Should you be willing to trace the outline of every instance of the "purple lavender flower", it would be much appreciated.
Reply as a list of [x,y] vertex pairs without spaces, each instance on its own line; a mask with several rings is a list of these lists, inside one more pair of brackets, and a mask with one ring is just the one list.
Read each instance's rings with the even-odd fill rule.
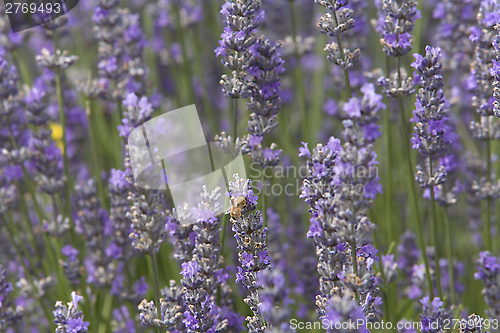
[[14,325],[16,322],[20,321],[23,316],[24,309],[22,306],[12,307],[11,305],[11,301],[7,300],[10,294],[13,290],[12,284],[7,281],[6,276],[6,272],[2,265],[0,265],[0,329],[6,331],[9,327]]
[[380,41],[383,46],[385,53],[390,56],[403,56],[411,51],[413,38],[410,34],[414,28],[416,20],[421,18],[421,14],[417,7],[417,2],[413,0],[383,0],[378,2],[378,7],[380,17],[384,19],[383,23],[381,27],[382,37]]
[[[441,48],[443,55],[443,67],[450,70],[449,75],[454,78],[456,71],[462,72],[463,69],[469,70],[469,65],[471,61],[470,57],[472,50],[469,40],[469,34],[473,32],[473,35],[479,36],[481,29],[472,26],[476,23],[475,14],[479,5],[479,1],[453,1],[448,0],[437,3],[433,11],[433,18],[438,20],[437,32],[432,39],[432,44]],[[455,82],[450,77],[449,81],[452,86]]]
[[129,313],[128,308],[124,305],[122,305],[122,306],[112,311],[113,318],[116,322],[116,326],[113,330],[114,333],[136,333],[134,321],[131,317]]
[[494,85],[495,77],[491,75],[496,73],[494,59],[495,51],[498,46],[498,38],[494,26],[487,17],[492,17],[499,11],[499,4],[495,1],[483,0],[481,3],[477,17],[477,26],[473,31],[475,36],[472,40],[475,48],[474,51],[475,60],[472,64],[471,69],[471,75],[476,81],[472,103],[480,117],[480,121],[475,121],[471,122],[470,129],[472,130],[474,138],[482,141],[497,139],[500,135],[500,123],[491,117],[494,115]]
[[139,251],[151,255],[158,253],[160,246],[167,240],[167,231],[164,229],[167,221],[165,212],[158,208],[163,199],[162,193],[152,193],[147,196],[144,194],[136,194],[136,192],[130,192],[128,199],[132,204],[130,213],[127,213],[127,217],[131,219],[133,231],[129,236],[132,240],[132,245]]
[[254,281],[257,281],[257,273],[269,269],[271,266],[267,255],[268,251],[266,243],[267,228],[263,226],[263,221],[260,211],[256,211],[255,214],[248,213],[256,209],[257,199],[252,190],[250,180],[245,180],[234,174],[235,181],[229,183],[229,191],[225,194],[230,197],[231,201],[233,207],[239,210],[237,214],[231,213],[230,219],[237,244],[239,261],[241,265],[237,267],[236,280],[237,283],[241,282],[249,292],[248,296],[243,300],[248,304],[254,315],[253,317],[247,317],[249,331],[254,332],[260,331],[267,324],[263,320],[260,314],[259,305],[261,301],[259,290],[262,287]]
[[99,60],[98,65],[99,73],[103,79],[114,82],[115,86],[109,86],[106,92],[109,99],[119,101],[128,93],[137,93],[141,95],[145,93],[145,83],[146,77],[149,71],[146,66],[143,57],[143,51],[145,44],[145,37],[141,29],[139,19],[139,15],[130,13],[129,9],[123,9],[119,8],[120,0],[98,0],[92,18],[95,24],[94,32],[99,44]]
[[341,325],[345,322],[350,322],[357,323],[359,319],[364,323],[361,327],[355,326],[354,329],[348,327],[341,332],[366,332],[366,319],[362,308],[353,298],[352,292],[348,291],[343,296],[333,295],[326,309],[325,315],[321,317],[322,324],[326,324],[327,332],[338,332],[339,323]]
[[78,295],[74,291],[71,293],[72,301],[67,303],[67,306],[62,303],[61,301],[57,301],[55,307],[56,308],[53,312],[55,319],[54,321],[57,325],[56,332],[67,333],[83,333],[88,332],[88,328],[90,323],[83,320],[82,312],[78,310],[78,302],[84,298]]
[[219,47],[215,50],[216,56],[223,56],[222,63],[225,68],[232,70],[232,78],[223,75],[220,82],[223,87],[223,91],[227,97],[236,98],[247,98],[250,94],[252,85],[248,80],[246,71],[250,68],[249,61],[256,49],[252,47],[256,40],[254,36],[260,20],[260,16],[264,12],[260,10],[261,0],[246,0],[238,1],[232,0],[224,3],[220,12],[225,16],[225,26],[219,42]]
[[143,124],[147,121],[151,119],[154,111],[151,104],[148,101],[148,97],[142,97],[140,100],[135,93],[129,93],[122,102],[125,108],[124,117],[122,120],[122,125],[118,125],[118,131],[120,132],[120,136],[124,138],[128,138],[133,129]]
[[50,119],[47,110],[47,106],[43,99],[46,93],[45,91],[33,86],[30,92],[25,98],[27,110],[27,122],[38,127],[37,131],[32,132],[33,137],[31,144],[34,156],[36,169],[38,174],[36,178],[40,190],[50,195],[60,192],[65,186],[65,180],[62,163],[62,155],[60,150],[54,141],[51,136],[51,130],[48,123]]
[[500,40],[500,30],[498,35],[493,39],[492,44],[494,48],[496,55],[496,59],[492,59],[493,67],[490,67],[489,70],[491,76],[494,77],[493,88],[493,97],[496,99],[493,103],[493,110],[496,116],[500,119],[500,44],[499,46]]
[[[363,309],[370,320],[376,317],[376,307],[381,303],[376,294],[379,290],[376,286],[372,266],[376,258],[373,251],[365,252],[370,241],[373,226],[366,215],[374,197],[381,191],[377,175],[369,172],[377,162],[372,143],[377,136],[369,135],[365,137],[363,128],[372,125],[378,118],[377,112],[385,106],[381,101],[381,96],[375,93],[373,84],[367,84],[360,89],[364,94],[363,99],[353,98],[342,106],[348,117],[343,123],[345,128],[343,135],[346,142],[342,147],[339,140],[331,137],[326,147],[320,144],[311,153],[305,143],[299,154],[310,158],[307,163],[308,175],[303,184],[301,196],[311,208],[311,223],[307,237],[313,238],[319,260],[318,269],[320,276],[320,293],[317,297],[318,313],[324,317],[332,294],[332,289],[341,287],[359,293],[364,301]],[[363,166],[364,176],[355,170],[358,166]],[[363,282],[351,283],[361,276]],[[358,256],[367,257],[362,261],[357,261]]]
[[264,270],[257,273],[257,282],[262,285],[263,289],[260,293],[261,298],[261,302],[259,305],[259,309],[265,322],[270,325],[269,332],[293,332],[290,326],[290,314],[291,316],[290,306],[294,301],[289,297],[290,291],[286,286],[285,276],[283,274],[280,270],[276,268],[272,270]]
[[[407,277],[411,277],[413,266],[417,264],[420,258],[420,251],[417,246],[416,241],[416,237],[411,231],[407,231],[401,236],[401,240],[397,247],[398,255],[398,261],[397,259],[398,266],[402,273],[402,276]],[[410,281],[404,279],[402,283],[406,284]]]
[[251,56],[248,69],[249,79],[253,84],[252,92],[250,96],[250,101],[247,105],[248,110],[251,112],[248,127],[249,135],[247,139],[248,143],[244,152],[247,152],[252,160],[259,163],[262,168],[277,165],[281,151],[275,149],[276,145],[271,143],[271,148],[263,148],[261,143],[264,136],[270,134],[277,126],[276,116],[281,107],[279,74],[284,72],[283,66],[284,62],[281,58],[280,50],[281,44],[273,46],[269,40],[260,38],[250,47]]
[[441,301],[439,297],[435,297],[431,302],[428,296],[426,296],[421,299],[421,303],[423,308],[423,312],[420,316],[421,321],[422,325],[422,332],[436,333],[441,332],[445,324],[453,315],[451,310],[446,310],[443,306],[444,303]]
[[78,284],[81,276],[80,267],[80,263],[77,257],[79,251],[70,245],[69,244],[62,247],[61,252],[63,255],[67,257],[67,261],[61,262],[66,276],[70,282],[74,284]]
[[153,327],[168,328],[173,328],[179,321],[182,315],[179,311],[181,307],[178,305],[172,305],[162,299],[160,299],[161,307],[161,318],[158,318],[158,314],[156,306],[153,301],[148,302],[144,299],[137,307],[139,314],[139,318],[143,326]]
[[355,20],[353,16],[354,10],[348,7],[347,5],[349,1],[329,1],[319,0],[315,2],[326,8],[329,12],[327,13],[319,19],[318,23],[321,33],[325,33],[332,37],[337,37],[337,42],[332,42],[326,45],[325,50],[328,54],[327,58],[333,63],[340,66],[345,70],[354,67],[359,60],[361,51],[358,47],[352,50],[341,45],[341,41],[340,34],[352,29],[355,25]]
[[[94,179],[90,179],[85,183],[75,185],[77,218],[75,220],[75,228],[77,232],[85,236],[86,253],[87,255],[84,261],[84,264],[88,274],[87,279],[87,283],[94,283],[102,287],[111,283],[113,276],[112,272],[114,271],[112,263],[112,258],[106,256],[104,250],[108,245],[109,237],[112,233],[112,224],[106,210],[101,207],[100,199],[97,199],[97,191]],[[65,248],[65,253],[70,253],[69,248]]]
[[500,289],[500,260],[487,251],[484,251],[479,254],[479,258],[477,261],[477,270],[479,271],[474,274],[475,279],[481,280],[484,286],[482,293],[489,308],[486,313],[493,318],[500,318],[500,301],[497,296]]
[[183,275],[181,282],[183,286],[183,299],[186,306],[183,323],[189,332],[213,332],[223,330],[227,325],[227,319],[221,319],[221,312],[219,308],[214,302],[212,298],[202,286],[203,280],[199,274],[200,268],[196,261],[189,261],[182,264],[182,270],[180,274]]
[[427,46],[425,57],[418,54],[414,55],[416,61],[411,64],[415,68],[419,79],[422,83],[422,88],[419,89],[415,105],[416,109],[413,112],[414,116],[411,120],[415,125],[415,132],[411,141],[414,149],[417,149],[426,159],[426,167],[425,171],[419,164],[417,167],[416,179],[422,188],[434,187],[443,183],[446,179],[447,171],[444,165],[438,167],[434,165],[434,160],[444,156],[450,149],[454,139],[452,128],[447,125],[449,103],[446,99],[442,87],[444,86],[443,79],[440,73],[442,65],[439,61],[441,57],[441,49]]
[[28,146],[27,137],[26,122],[21,108],[22,100],[22,95],[17,86],[18,76],[16,68],[9,65],[7,61],[0,56],[0,97],[1,101],[0,106],[0,145],[2,146],[0,158],[0,212],[4,212],[17,201],[18,191],[15,183],[21,180],[23,176],[27,176],[25,165],[32,154]]

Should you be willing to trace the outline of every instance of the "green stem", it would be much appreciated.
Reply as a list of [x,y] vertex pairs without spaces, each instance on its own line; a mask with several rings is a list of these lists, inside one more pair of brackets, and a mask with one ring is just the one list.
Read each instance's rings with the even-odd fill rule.
[[23,217],[24,223],[25,221],[25,226],[29,233],[33,241],[34,247],[36,250],[37,262],[42,264],[45,273],[49,272],[46,270],[47,266],[46,266],[44,261],[41,260],[41,256],[42,250],[38,244],[36,235],[30,219],[29,216],[27,204],[23,193],[20,196],[20,206]]
[[123,112],[122,104],[121,102],[117,100],[116,103],[117,108],[119,116],[119,123],[121,124],[123,117],[124,119]]
[[451,232],[448,219],[448,211],[445,206],[444,215],[444,223],[446,235],[447,255],[448,263],[449,283],[450,287],[451,303],[450,305],[456,305],[456,298],[454,285],[454,281],[453,258],[453,253],[451,239]]
[[[492,252],[493,248],[492,242],[491,227],[491,198],[492,197],[488,196],[486,202],[486,212],[485,235],[486,245],[488,251]],[[486,148],[487,170],[487,184],[491,183],[491,149],[489,137],[486,141]],[[489,116],[488,118],[488,129],[489,127]]]
[[[430,189],[431,203],[433,231],[433,242],[435,254],[434,255],[436,278],[436,283],[438,292],[438,296],[442,299],[443,295],[441,285],[441,276],[439,264],[440,254],[439,248],[438,225],[437,210],[436,205],[436,201],[434,197],[434,186],[431,186]],[[430,155],[429,157],[430,173],[430,177],[434,178],[433,177],[433,170],[432,159]],[[447,264],[452,265],[452,262]]]
[[[59,288],[61,291],[63,297],[67,297],[69,290],[64,272],[62,272],[62,268],[60,263],[61,261],[61,246],[59,242],[62,239],[58,238],[55,239],[53,238],[47,240],[52,243],[49,246],[49,253],[52,253],[52,259],[55,264],[55,271],[58,281]],[[56,200],[54,195],[52,195],[53,213],[53,218],[55,222],[59,213],[59,209],[57,207]],[[74,238],[71,244],[75,244]],[[55,240],[55,250],[53,246]],[[54,258],[54,251],[56,256]],[[63,209],[61,206],[61,211]]]
[[237,139],[237,133],[238,117],[238,98],[233,98],[233,139],[235,144]]
[[[388,310],[391,308],[390,301],[391,303],[391,298],[389,298],[388,293],[388,283],[385,283],[386,279],[384,271],[383,264],[381,260],[378,261],[378,262],[380,274],[383,281],[384,281],[384,285],[381,289],[383,294],[384,314],[387,323],[388,322],[392,322],[391,316],[391,312]],[[373,232],[373,242],[375,246],[375,248],[380,249],[380,246],[378,240],[377,230],[376,228]],[[370,216],[370,220],[374,221],[374,220],[372,216]]]
[[[150,257],[152,266],[154,283],[155,303],[156,305],[158,318],[161,320],[162,316],[161,315],[160,291],[158,274],[158,270],[156,256],[155,254],[151,254]],[[161,333],[161,329],[162,328],[158,327],[158,333]]]
[[70,192],[70,188],[69,165],[68,159],[67,138],[66,121],[65,117],[63,101],[60,70],[56,68],[55,73],[56,86],[59,110],[59,115],[62,128],[63,132],[63,138],[62,136],[64,153],[63,152],[64,168],[64,172],[66,180],[65,200],[66,202],[66,213],[70,220],[73,225],[73,219],[71,211]]
[[223,256],[224,252],[224,248],[226,236],[226,230],[227,222],[229,218],[229,215],[224,213],[222,221],[221,238],[221,253]]
[[29,69],[26,65],[26,62],[24,62],[24,57],[19,54],[18,50],[14,48],[12,51],[12,58],[14,61],[21,74],[22,79],[24,83],[29,85],[30,87],[32,84],[32,79],[31,74]]
[[[205,79],[203,67],[203,62],[204,56],[202,50],[202,43],[200,40],[200,31],[195,31],[191,34],[193,41],[194,53],[197,57],[195,62],[196,72],[200,75],[198,78],[202,87],[202,96],[203,108],[206,115],[210,123],[211,127],[212,133],[216,133],[218,129],[217,124],[216,118],[208,95],[207,82]],[[201,27],[197,26],[197,30]]]
[[[390,115],[390,109],[388,106],[387,109],[385,120],[385,130],[386,160],[386,198],[385,200],[386,216],[388,228],[387,232],[389,242],[396,240],[394,234],[396,226],[392,215],[393,209],[392,205],[393,193],[393,172],[392,161],[391,132],[392,134]],[[385,57],[386,61],[385,72],[387,77],[389,77],[390,67],[390,57]],[[390,104],[386,101],[386,105]]]
[[[11,232],[13,237],[12,241],[14,241],[15,237],[19,238],[19,243],[22,250],[26,255],[25,257],[28,261],[29,265],[34,270],[36,266],[34,264],[32,260],[32,257],[26,246],[25,241],[23,241],[19,235],[20,235],[19,231],[12,219],[11,212],[7,212],[6,214],[7,218],[7,223],[8,223],[12,226],[13,230],[13,231],[6,226],[10,235]],[[17,246],[16,243],[13,243],[14,246]],[[25,272],[28,274],[28,271]]]
[[[434,298],[434,293],[431,275],[430,274],[429,264],[426,252],[421,220],[419,206],[413,176],[413,169],[409,147],[410,147],[407,126],[405,119],[404,105],[402,96],[398,96],[399,103],[403,134],[403,143],[407,162],[408,174],[412,207],[413,212],[416,220],[417,236],[420,249],[424,262],[426,270],[426,274],[430,293],[432,298]],[[400,57],[398,57],[398,76],[400,87],[401,85],[401,64]]]
[[389,107],[387,109],[385,120],[385,128],[386,162],[386,198],[385,202],[386,216],[388,228],[388,241],[390,242],[396,240],[394,235],[396,226],[392,217],[392,200],[393,196],[392,183],[393,183],[392,178],[393,173],[392,162],[391,132],[390,115]]
[[92,159],[94,167],[94,177],[96,180],[99,194],[104,207],[109,210],[109,203],[108,201],[109,197],[105,193],[100,174],[100,170],[99,159],[97,151],[97,147],[93,124],[94,124],[92,115],[91,111],[91,107],[90,100],[86,97],[85,102],[86,113],[90,143],[90,147],[92,155]]
[[191,70],[191,66],[188,57],[186,44],[184,36],[184,30],[188,30],[181,27],[180,16],[180,9],[177,5],[176,12],[177,16],[176,23],[176,29],[179,34],[179,40],[181,47],[182,54],[183,60],[183,70],[185,82],[187,93],[188,104],[194,104],[196,101],[191,82],[192,75]]
[[262,174],[262,178],[261,180],[262,184],[262,188],[261,199],[262,207],[261,211],[263,222],[264,227],[268,226],[267,225],[267,222],[265,217],[266,211],[266,201],[267,185],[267,181],[265,178],[265,173],[263,170]]
[[107,328],[110,323],[109,322],[109,316],[111,312],[112,306],[113,297],[111,296],[109,292],[107,292],[105,297],[103,306],[102,311],[103,314],[101,318],[102,318],[99,322],[98,333],[105,333]]
[[[4,224],[7,231],[8,235],[19,261],[23,267],[25,272],[25,275],[31,286],[34,292],[36,292],[36,288],[33,280],[30,273],[25,264],[23,255],[20,252],[14,240],[13,234],[8,226],[9,222],[5,217],[4,213],[0,212],[0,214],[3,218]],[[45,316],[53,331],[55,329],[55,325],[53,323],[52,317],[48,311],[48,309],[43,302],[41,298],[34,297],[39,301]]]
[[306,95],[304,86],[303,73],[300,62],[301,60],[299,52],[297,36],[297,30],[296,15],[294,6],[293,1],[288,1],[290,7],[291,17],[291,30],[292,36],[294,43],[294,52],[296,63],[295,73],[296,81],[298,92],[299,106],[301,114],[302,122],[302,128],[305,139],[308,143],[311,140],[306,109]]

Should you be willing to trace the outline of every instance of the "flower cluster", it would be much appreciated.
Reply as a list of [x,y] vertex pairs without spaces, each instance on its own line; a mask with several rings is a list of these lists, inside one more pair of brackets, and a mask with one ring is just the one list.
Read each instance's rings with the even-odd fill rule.
[[443,307],[444,303],[440,299],[439,297],[435,297],[431,302],[429,297],[426,296],[420,300],[424,312],[420,315],[422,326],[422,332],[435,333],[441,332],[446,324],[446,322],[451,319],[453,314],[451,310],[447,310]]
[[16,306],[15,308],[11,306],[11,302],[7,300],[10,294],[13,290],[12,284],[6,280],[6,272],[2,265],[0,265],[0,330],[5,331],[11,326],[21,319],[23,315],[24,309],[22,306]]
[[181,273],[183,276],[181,282],[183,286],[183,299],[187,309],[184,313],[184,318],[183,322],[189,332],[218,332],[224,329],[227,324],[227,319],[221,320],[221,311],[214,302],[209,292],[203,288],[203,278],[199,275],[200,267],[196,261],[189,261],[182,264],[182,269]]
[[263,320],[269,325],[268,332],[281,332],[285,333],[295,331],[290,328],[289,320],[291,315],[290,306],[294,301],[289,297],[290,291],[286,286],[286,282],[283,273],[279,269],[275,268],[272,270],[269,269],[260,271],[257,274],[258,283],[262,285],[263,288],[260,292],[261,302],[259,305],[259,310],[262,315]]
[[250,66],[247,70],[253,85],[250,101],[247,105],[248,110],[251,112],[248,127],[249,135],[247,139],[247,152],[252,160],[259,163],[262,168],[269,166],[275,166],[279,161],[281,150],[275,150],[276,145],[272,143],[270,148],[263,148],[262,143],[264,136],[270,134],[277,126],[276,116],[281,107],[279,74],[284,72],[284,62],[281,58],[280,49],[280,45],[272,45],[270,41],[260,38],[249,48],[252,55],[249,61]]
[[[372,171],[377,162],[372,143],[381,135],[375,121],[378,119],[377,112],[386,106],[381,102],[382,96],[376,94],[372,83],[362,87],[363,99],[352,98],[342,106],[348,119],[344,120],[344,134],[345,144],[341,147],[339,139],[331,138],[326,146],[319,144],[311,153],[306,146],[301,148],[299,156],[306,156],[311,160],[307,162],[308,177],[304,179],[301,196],[310,207],[311,221],[308,237],[313,238],[317,249],[316,251],[319,259],[318,268],[320,275],[320,293],[317,297],[318,312],[325,317],[333,292],[342,295],[346,289],[360,294],[363,301],[363,309],[368,319],[374,319],[377,306],[381,304],[381,298],[376,296],[378,289],[375,282],[372,266],[375,260],[379,260],[376,256],[377,251],[369,244],[374,226],[368,219],[367,213],[377,193],[381,193],[381,187],[378,183],[378,175]],[[359,168],[364,169],[360,174]]]
[[343,47],[340,38],[340,34],[354,28],[355,24],[355,20],[353,17],[353,10],[347,6],[349,1],[339,0],[330,1],[316,0],[315,2],[324,7],[329,11],[319,19],[318,23],[321,33],[325,33],[332,37],[337,37],[337,42],[332,42],[326,45],[325,50],[328,54],[327,58],[333,63],[338,65],[345,70],[353,67],[359,61],[361,52],[359,48],[352,50]]
[[132,240],[132,245],[140,252],[151,255],[158,253],[160,246],[167,240],[167,230],[165,229],[166,219],[165,212],[159,208],[164,196],[160,193],[153,193],[147,196],[144,194],[139,195],[134,192],[130,192],[128,199],[132,205],[131,209],[127,216],[132,222],[132,231],[129,236]]
[[[137,14],[131,14],[128,9],[120,9],[120,0],[98,0],[92,18],[95,24],[94,28],[94,32],[99,44],[99,58],[98,67],[100,76],[103,80],[104,84],[102,83],[107,89],[108,98],[119,101],[125,97],[125,93],[137,93],[141,95],[145,93],[145,80],[148,70],[144,62],[143,55],[143,49],[145,45],[145,37],[140,26],[139,17]],[[115,81],[115,87],[109,87],[110,81]]]
[[416,61],[412,63],[421,82],[422,86],[419,90],[415,104],[416,109],[413,112],[414,116],[411,120],[415,125],[415,132],[411,140],[413,149],[416,149],[427,159],[426,164],[427,169],[425,171],[419,164],[417,167],[416,179],[422,188],[426,188],[444,183],[447,171],[445,165],[440,165],[438,171],[434,165],[434,160],[444,156],[448,153],[455,137],[451,127],[447,124],[449,104],[444,95],[443,89],[444,83],[440,71],[442,66],[439,60],[441,56],[441,49],[427,46],[425,57],[418,54],[414,55]]
[[489,308],[486,312],[493,318],[500,318],[500,301],[497,296],[500,289],[500,283],[499,279],[500,275],[500,260],[487,251],[485,251],[480,253],[480,257],[477,261],[477,270],[479,271],[474,274],[475,279],[481,280],[484,286],[482,293]]
[[490,75],[494,77],[493,88],[493,96],[495,99],[493,103],[493,110],[495,115],[500,119],[500,44],[499,46],[500,40],[500,23],[495,26],[498,32],[497,36],[493,39],[492,44],[495,50],[496,55],[495,59],[492,59],[493,66],[489,68]]
[[223,66],[233,72],[231,78],[226,75],[222,76],[220,83],[223,87],[223,91],[227,97],[236,98],[247,98],[251,93],[252,85],[249,81],[247,70],[250,66],[249,61],[252,56],[252,52],[257,51],[252,47],[256,42],[255,36],[259,22],[263,13],[260,8],[261,4],[261,0],[232,0],[224,3],[220,12],[225,16],[225,25],[224,30],[219,41],[219,46],[215,51],[216,55],[223,57],[222,61]]
[[380,41],[383,46],[384,52],[389,56],[403,56],[411,51],[412,47],[413,37],[410,33],[414,30],[416,20],[421,18],[421,14],[417,7],[417,2],[414,0],[381,0],[377,1],[380,16],[383,20],[378,19],[382,26],[378,27],[382,34]]
[[197,264],[198,274],[202,281],[201,287],[205,290],[207,296],[213,299],[220,297],[220,322],[225,321],[226,330],[237,330],[241,329],[241,321],[238,315],[234,312],[232,302],[230,298],[231,289],[226,282],[230,275],[222,268],[223,259],[221,253],[221,245],[220,236],[222,232],[221,217],[216,215],[216,211],[220,211],[220,188],[216,188],[212,192],[208,192],[206,186],[204,186],[200,195],[202,200],[198,207],[191,209],[192,213],[192,218],[196,221],[193,227],[193,233],[196,235],[194,247],[192,254],[193,262]]
[[72,301],[67,303],[67,306],[62,303],[61,301],[57,301],[55,307],[56,308],[53,312],[55,318],[54,321],[57,324],[56,333],[83,333],[88,332],[89,322],[83,320],[82,312],[78,308],[78,304],[84,297],[77,295],[74,291],[71,293]]
[[158,317],[157,309],[153,301],[148,302],[144,299],[137,307],[139,314],[140,320],[142,325],[150,327],[154,327],[169,328],[174,327],[180,319],[182,315],[179,311],[181,306],[176,306],[170,307],[169,304],[162,299],[160,299],[161,307],[161,318]]
[[258,198],[251,188],[250,180],[245,180],[234,174],[235,181],[229,183],[229,189],[226,194],[231,200],[230,220],[232,224],[232,228],[237,244],[238,252],[238,260],[241,265],[237,267],[236,280],[237,283],[242,283],[249,292],[248,296],[243,300],[247,303],[254,314],[254,317],[247,317],[249,332],[259,332],[266,327],[266,323],[263,319],[258,305],[262,303],[259,291],[262,287],[258,282],[257,277],[257,273],[269,269],[271,266],[269,252],[267,248],[266,239],[267,229],[263,224],[263,219],[259,210],[252,214],[256,207]]

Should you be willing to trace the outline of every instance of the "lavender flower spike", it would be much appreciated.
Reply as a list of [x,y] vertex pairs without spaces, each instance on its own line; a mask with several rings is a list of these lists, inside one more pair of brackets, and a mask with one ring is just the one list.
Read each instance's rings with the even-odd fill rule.
[[494,318],[500,318],[500,299],[497,297],[500,292],[500,260],[487,251],[484,251],[479,254],[480,257],[477,261],[477,267],[478,271],[474,275],[475,279],[481,280],[484,286],[482,293],[484,296],[486,303],[489,307],[487,314]]
[[332,42],[326,45],[325,50],[328,54],[327,59],[346,70],[351,68],[359,62],[361,52],[359,48],[356,48],[352,51],[348,48],[342,46],[340,37],[338,36],[342,33],[354,28],[355,22],[353,15],[354,11],[348,7],[348,0],[315,0],[316,3],[326,8],[329,12],[319,19],[317,24],[321,31],[319,32],[327,34],[332,37],[337,37],[337,42]]
[[421,14],[417,7],[417,2],[414,0],[382,0],[378,7],[381,12],[380,14],[384,19],[381,29],[383,36],[380,41],[386,54],[390,56],[403,56],[411,51],[413,38],[411,34],[415,26],[415,23],[417,19],[421,18]]
[[439,61],[441,57],[441,49],[428,46],[426,48],[426,55],[414,54],[416,60],[412,64],[422,83],[422,87],[418,91],[415,105],[416,109],[413,112],[414,116],[411,120],[415,125],[415,132],[411,140],[414,149],[416,149],[427,159],[426,164],[427,167],[425,171],[419,164],[417,167],[416,179],[422,188],[426,188],[442,184],[446,178],[446,167],[442,165],[437,168],[432,165],[434,160],[445,155],[453,142],[452,128],[447,124],[449,103],[445,98],[443,90],[444,82],[440,72],[442,65]]
[[71,294],[72,298],[72,301],[67,303],[67,306],[62,303],[61,301],[57,301],[55,307],[57,308],[53,312],[55,318],[54,322],[57,324],[56,333],[84,333],[88,332],[89,322],[84,321],[82,312],[78,310],[78,305],[79,301],[84,297],[77,295],[74,290]]
[[493,96],[495,99],[493,103],[493,110],[495,115],[500,119],[500,44],[499,46],[500,40],[500,24],[495,24],[495,28],[498,32],[497,36],[494,38],[492,44],[495,50],[496,57],[492,60],[493,66],[489,68],[490,75],[494,77],[493,88]]
[[224,31],[221,35],[220,45],[215,51],[216,55],[223,57],[222,63],[224,67],[232,70],[232,77],[230,78],[224,74],[221,79],[220,83],[223,87],[223,91],[227,97],[236,98],[245,98],[249,96],[252,85],[248,80],[246,71],[249,66],[249,60],[251,56],[250,50],[252,46],[256,41],[254,36],[260,20],[260,12],[261,0],[232,0],[224,3],[220,12],[225,16],[225,24]]
[[441,301],[439,297],[435,297],[431,302],[428,296],[426,296],[420,300],[423,308],[423,312],[420,316],[422,325],[422,332],[427,333],[435,333],[442,332],[446,322],[450,320],[452,316],[452,310],[446,310],[443,306],[444,303]]
[[12,307],[10,301],[7,301],[7,298],[13,290],[12,284],[6,280],[6,272],[1,264],[0,266],[0,331],[6,331],[8,327],[12,326],[22,318],[24,312],[24,308],[22,306],[18,306],[15,308]]
[[253,317],[247,317],[249,332],[261,332],[266,328],[266,324],[262,318],[259,307],[261,300],[259,291],[262,287],[257,282],[257,273],[270,268],[270,259],[269,252],[267,248],[266,239],[267,228],[264,227],[261,212],[257,211],[253,214],[249,212],[256,210],[257,201],[258,197],[254,195],[250,180],[245,180],[234,174],[235,181],[229,183],[229,190],[226,194],[231,200],[230,220],[233,225],[232,229],[235,234],[235,238],[237,242],[238,254],[240,264],[237,268],[236,279],[236,283],[241,282],[249,291],[248,296],[244,299],[245,303],[249,305],[254,315]]
[[214,302],[211,296],[203,286],[204,277],[200,274],[200,267],[195,260],[182,263],[182,270],[180,274],[183,275],[181,282],[183,286],[183,299],[187,308],[184,314],[185,319],[183,321],[189,333],[212,332],[219,332],[227,326],[227,319],[221,319],[221,312],[219,308]]

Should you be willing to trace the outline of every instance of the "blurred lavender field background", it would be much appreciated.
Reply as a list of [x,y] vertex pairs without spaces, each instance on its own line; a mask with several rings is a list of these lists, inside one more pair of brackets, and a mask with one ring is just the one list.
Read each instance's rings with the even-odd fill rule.
[[[492,0],[187,0],[83,0],[67,14],[30,29],[13,34],[3,3],[0,11],[0,332],[108,333],[121,332],[500,332],[500,160],[500,1]],[[142,186],[134,176],[137,167],[128,136],[157,116],[195,104],[206,141],[210,143],[212,169],[217,150],[230,160],[242,153],[247,176],[226,170],[227,186],[216,189],[185,187],[196,204],[184,205],[174,200],[171,191]],[[169,163],[180,163],[180,170],[201,167],[179,155],[176,161],[165,159],[158,170],[169,169]],[[175,131],[159,122],[155,130],[175,141]],[[150,141],[144,154],[160,154]],[[32,18],[43,21],[47,14],[37,9]],[[229,208],[219,206],[224,197]]]

